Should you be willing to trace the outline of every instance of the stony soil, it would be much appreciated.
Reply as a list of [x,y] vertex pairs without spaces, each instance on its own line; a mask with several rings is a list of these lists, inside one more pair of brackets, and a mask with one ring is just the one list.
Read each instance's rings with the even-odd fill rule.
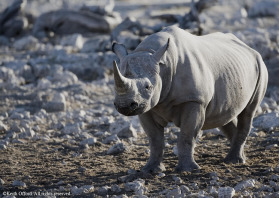
[[[110,51],[110,35],[83,35],[79,34],[60,36],[55,35],[51,38],[38,39],[29,34],[16,38],[7,38],[0,35],[0,197],[141,197],[233,197],[279,197],[279,82],[277,77],[279,58],[278,15],[270,17],[258,18],[249,17],[243,5],[221,0],[219,4],[201,14],[205,34],[216,31],[231,32],[261,53],[267,65],[271,78],[268,90],[253,122],[254,127],[249,135],[245,148],[246,155],[248,159],[245,164],[224,164],[223,160],[229,149],[229,143],[219,130],[215,129],[205,131],[199,136],[195,150],[195,158],[201,169],[193,172],[177,174],[174,169],[177,163],[176,142],[180,130],[171,123],[165,130],[165,151],[164,158],[165,172],[153,175],[140,173],[140,169],[144,166],[149,156],[148,140],[136,117],[124,117],[113,108],[114,86],[112,74],[112,61],[118,58]],[[129,7],[123,1],[117,2],[116,7],[122,16],[134,14],[142,22],[155,25],[159,22],[140,17],[147,13],[176,13],[190,9],[180,2],[179,6],[159,8],[160,3],[150,7],[139,1]],[[132,50],[143,37],[129,33],[121,37],[124,43],[130,45]],[[260,14],[257,6],[253,12]],[[45,4],[42,8],[52,8]],[[273,9],[266,11],[274,14]],[[254,1],[248,1],[252,7]]]

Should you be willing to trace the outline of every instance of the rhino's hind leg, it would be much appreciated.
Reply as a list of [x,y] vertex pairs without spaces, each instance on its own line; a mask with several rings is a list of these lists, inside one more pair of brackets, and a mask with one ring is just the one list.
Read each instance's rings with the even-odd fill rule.
[[247,137],[251,129],[252,121],[258,105],[260,100],[255,100],[249,105],[245,108],[237,118],[237,127],[236,124],[235,126],[236,122],[235,120],[234,123],[230,123],[226,126],[222,127],[223,131],[225,127],[228,130],[230,130],[230,134],[235,133],[232,137],[231,143],[231,147],[229,152],[225,159],[226,164],[227,163],[245,163],[246,159],[244,152],[244,147],[246,140]]
[[147,163],[143,168],[142,171],[146,173],[158,173],[166,170],[162,162],[164,145],[164,127],[160,126],[159,124],[155,122],[151,114],[150,113],[146,113],[139,116],[139,117],[141,124],[149,139],[150,149],[150,155],[149,159]]
[[[244,154],[244,150],[240,145],[240,147],[236,144],[243,144],[244,146],[245,142],[241,143],[242,141],[237,140],[238,132],[239,131],[237,125],[237,118],[236,118],[227,124],[221,127],[219,127],[220,129],[225,135],[228,139],[231,145],[231,149],[225,160],[226,163],[241,163],[245,162],[246,158]],[[244,132],[239,132],[242,133]]]
[[253,120],[248,117],[242,116],[241,117],[237,127],[236,124],[237,120],[235,118],[235,120],[220,128],[228,138],[231,144],[231,147],[229,152],[224,161],[227,163],[245,163],[246,159],[244,152],[244,147],[247,136],[250,130],[251,120]]
[[225,125],[221,127],[218,128],[224,133],[224,134],[228,139],[231,144],[234,136],[237,132],[237,118],[234,119],[232,121]]

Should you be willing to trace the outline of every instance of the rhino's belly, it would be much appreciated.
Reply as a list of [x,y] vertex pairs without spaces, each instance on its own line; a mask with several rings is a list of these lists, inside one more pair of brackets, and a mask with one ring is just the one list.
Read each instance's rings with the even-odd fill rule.
[[239,115],[247,106],[247,105],[251,99],[252,96],[254,91],[254,86],[249,87],[247,85],[247,89],[241,90],[237,90],[233,93],[231,93],[224,91],[219,92],[220,94],[215,95],[215,96],[209,104],[206,110],[205,116],[205,120],[204,124],[203,129],[209,129],[223,126],[231,121]]

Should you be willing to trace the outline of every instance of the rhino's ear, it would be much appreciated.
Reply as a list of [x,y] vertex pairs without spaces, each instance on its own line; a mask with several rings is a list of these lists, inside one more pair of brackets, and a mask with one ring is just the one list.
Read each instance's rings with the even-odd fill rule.
[[117,55],[121,62],[122,59],[123,61],[123,59],[128,53],[125,46],[123,44],[119,44],[115,42],[114,42],[112,46],[112,51]]
[[169,39],[168,37],[167,43],[156,51],[153,55],[154,58],[157,63],[159,63],[164,54],[167,50],[169,46],[170,37]]

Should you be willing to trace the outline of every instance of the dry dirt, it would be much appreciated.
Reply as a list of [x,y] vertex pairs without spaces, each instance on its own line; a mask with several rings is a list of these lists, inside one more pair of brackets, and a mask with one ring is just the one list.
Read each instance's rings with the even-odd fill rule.
[[[110,186],[117,183],[122,189],[121,195],[124,191],[128,196],[134,193],[125,192],[121,178],[129,174],[126,172],[130,169],[140,170],[147,160],[149,155],[146,151],[148,148],[148,142],[145,135],[141,135],[138,139],[137,144],[129,145],[129,151],[118,155],[105,155],[110,145],[98,143],[86,150],[79,147],[79,145],[74,146],[64,142],[53,140],[48,142],[38,141],[27,142],[23,144],[13,144],[13,147],[0,151],[0,163],[1,167],[0,178],[5,179],[4,187],[6,191],[16,192],[22,190],[11,186],[12,182],[17,179],[25,182],[27,186],[23,191],[41,191],[59,187],[58,182],[62,180],[66,190],[69,184],[79,186],[93,184],[96,190],[87,197],[96,196],[98,188],[106,185]],[[176,184],[172,177],[174,175],[179,176],[183,181],[181,184],[191,187],[191,183],[196,183],[200,189],[206,189],[210,184],[210,173],[215,172],[218,174],[220,186],[234,186],[241,181],[251,178],[253,178],[263,184],[268,184],[270,176],[275,173],[274,168],[278,167],[279,157],[278,150],[266,150],[265,146],[273,142],[267,142],[266,137],[249,137],[246,148],[246,155],[248,159],[246,164],[226,164],[222,162],[228,150],[229,146],[226,139],[219,135],[207,134],[201,138],[197,145],[195,157],[197,162],[201,167],[200,171],[189,173],[183,173],[179,175],[174,172],[175,165],[177,164],[177,158],[173,153],[172,148],[165,148],[164,163],[168,171],[165,172],[166,176],[162,178],[152,175],[131,174],[126,178],[126,182],[142,176],[145,180],[145,184],[149,191],[148,196],[158,196],[165,189],[170,189]]]

